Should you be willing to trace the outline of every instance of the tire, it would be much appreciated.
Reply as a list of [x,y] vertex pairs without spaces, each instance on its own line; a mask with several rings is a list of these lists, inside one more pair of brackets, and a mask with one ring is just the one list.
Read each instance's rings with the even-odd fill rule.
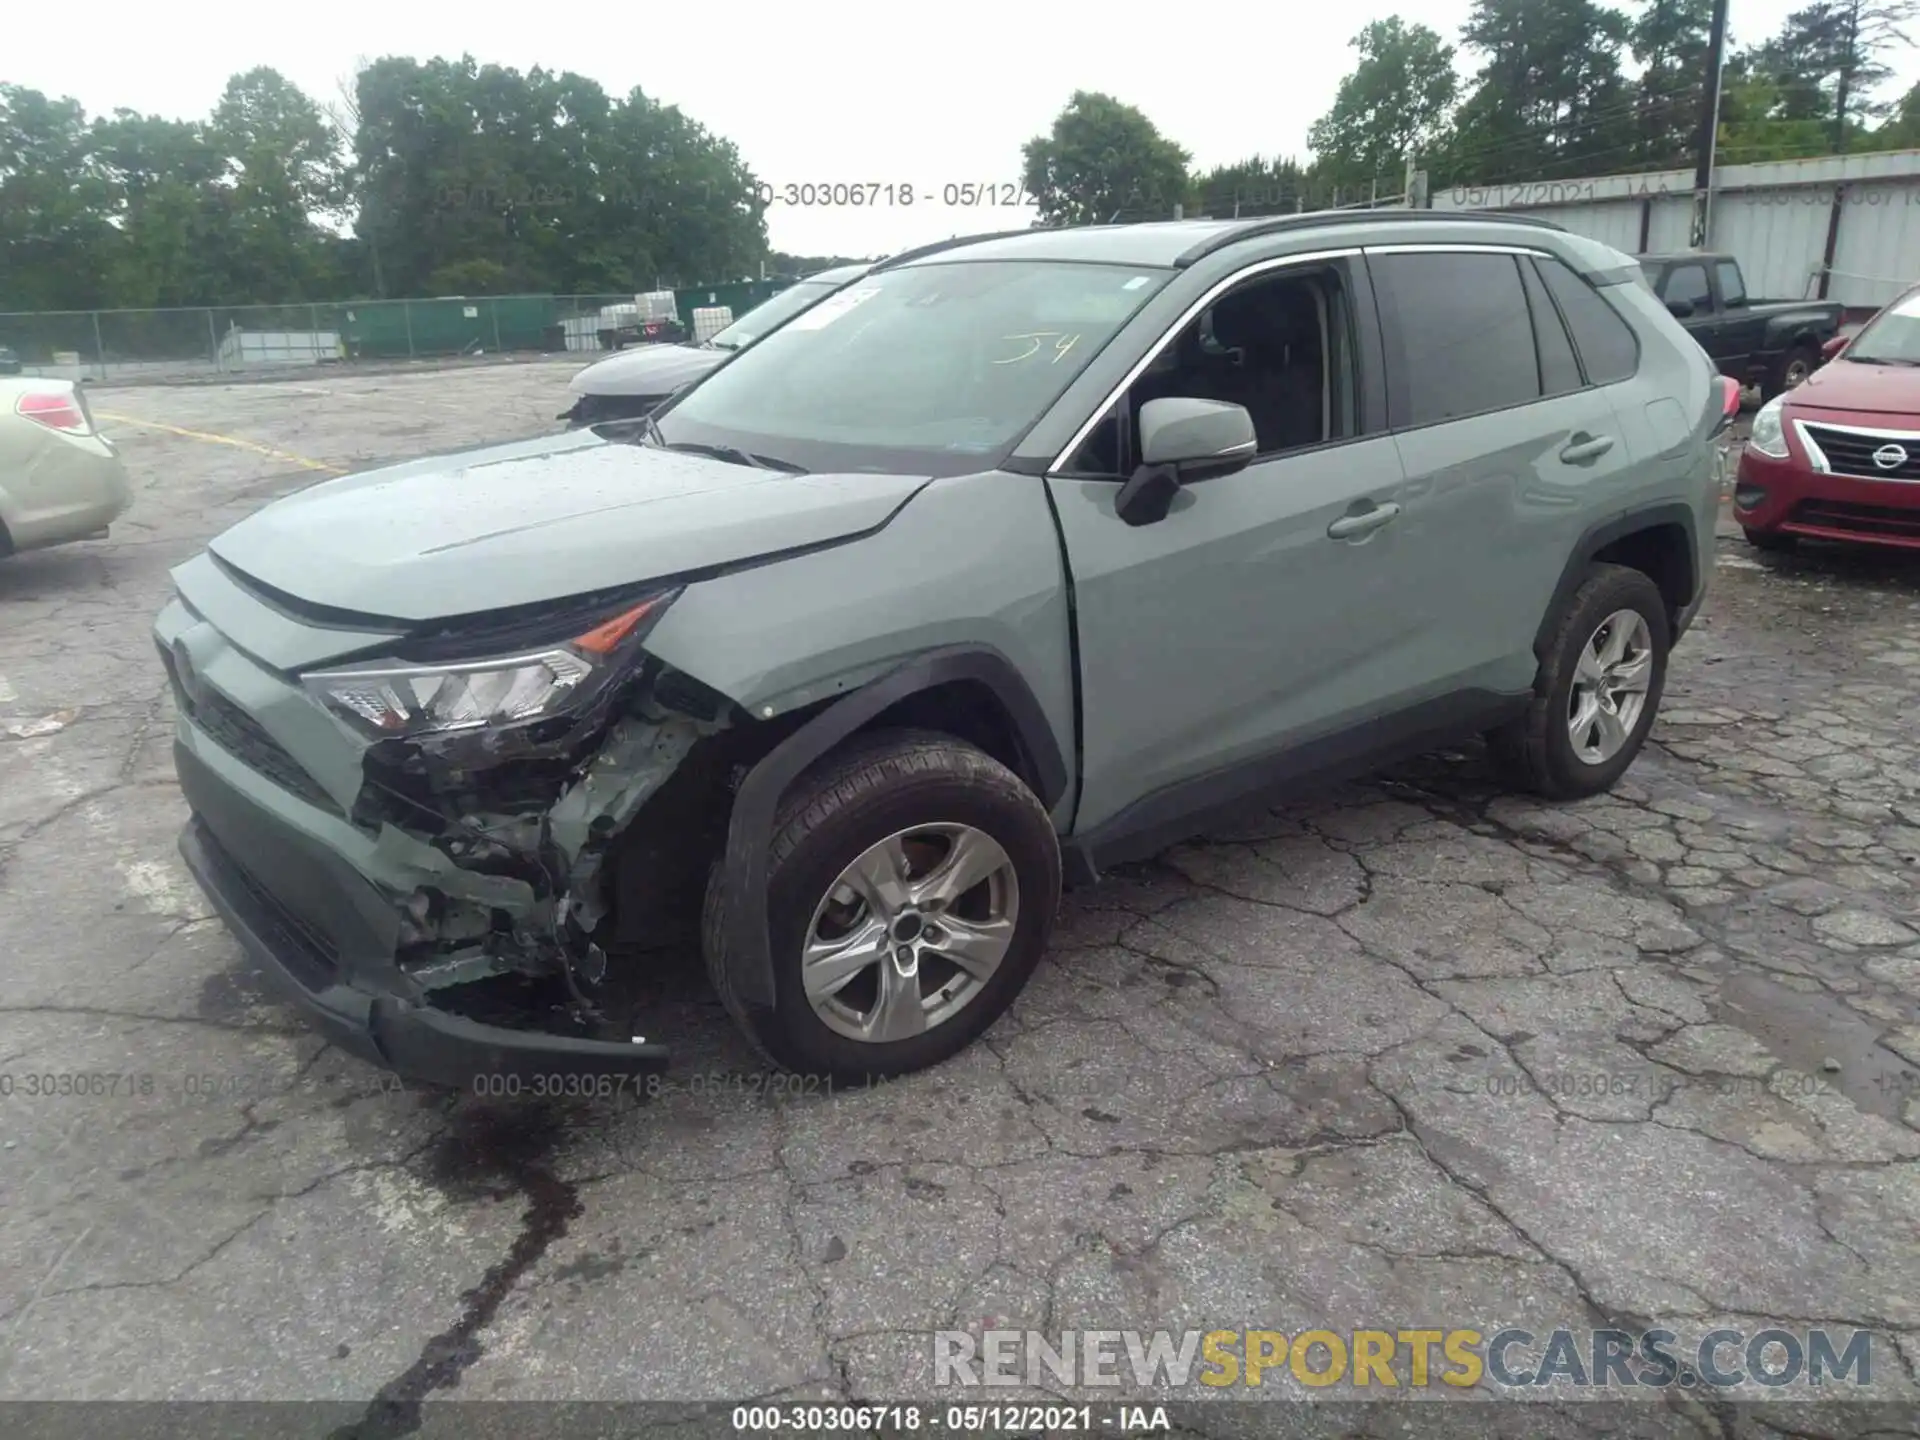
[[[1670,643],[1670,625],[1665,601],[1653,581],[1641,571],[1612,564],[1595,564],[1571,598],[1557,626],[1537,676],[1534,694],[1524,715],[1488,736],[1489,746],[1515,784],[1551,800],[1578,800],[1606,791],[1620,778],[1640,751],[1653,722],[1664,687]],[[1571,733],[1575,685],[1582,655],[1605,621],[1624,611],[1637,615],[1645,628],[1648,680],[1631,726],[1626,728],[1625,741],[1599,761],[1582,756]]]
[[[779,807],[770,846],[767,902],[776,998],[772,1010],[743,1005],[731,988],[724,910],[724,861],[710,875],[703,910],[703,951],[710,979],[724,1006],[764,1057],[784,1070],[855,1085],[925,1069],[963,1050],[1003,1014],[1027,983],[1050,937],[1062,884],[1058,839],[1045,807],[1012,771],[969,744],[938,732],[901,730],[858,737],[799,777]],[[961,988],[940,1017],[940,987],[922,1001],[925,1028],[898,1038],[856,1038],[842,1029],[871,993],[873,1015],[880,1014],[878,985],[889,978],[887,957],[858,974],[821,1009],[808,997],[802,975],[802,950],[827,927],[827,916],[852,912],[846,934],[877,922],[869,900],[840,905],[832,897],[852,892],[839,884],[851,863],[903,834],[916,887],[939,869],[922,870],[918,857],[944,860],[956,854],[938,828],[988,837],[1004,864],[944,910],[954,919],[984,901],[986,924],[1007,938],[1004,951],[986,979],[964,975],[937,948],[957,937],[940,929],[942,910],[929,900],[922,943],[910,947],[923,962],[910,982],[917,997],[923,984]],[[1015,911],[1005,914],[1009,871]]]
[[1763,398],[1770,400],[1803,382],[1815,369],[1819,361],[1818,353],[1810,346],[1803,343],[1792,347],[1778,357],[1768,371],[1763,389]]
[[1776,532],[1743,529],[1743,535],[1747,543],[1756,549],[1766,552],[1779,553],[1789,552],[1797,548],[1797,537],[1791,534]]

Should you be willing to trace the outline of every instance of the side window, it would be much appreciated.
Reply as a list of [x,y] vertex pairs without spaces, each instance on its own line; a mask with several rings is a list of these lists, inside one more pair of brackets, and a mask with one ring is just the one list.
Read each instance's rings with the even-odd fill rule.
[[1396,428],[1425,425],[1525,404],[1542,398],[1541,371],[1528,304],[1515,255],[1437,251],[1375,256],[1368,262],[1382,296],[1384,317],[1399,336],[1402,363],[1390,387],[1390,410]]
[[1561,317],[1531,260],[1521,261],[1521,270],[1539,354],[1541,385],[1543,396],[1552,397],[1579,390],[1583,384],[1574,350]]
[[1558,259],[1542,257],[1535,263],[1569,328],[1589,384],[1607,385],[1633,376],[1638,366],[1638,343],[1631,328],[1598,291]]
[[1738,264],[1729,260],[1722,260],[1716,263],[1717,276],[1723,303],[1728,308],[1744,305],[1747,299],[1743,276]]
[[1697,264],[1675,266],[1669,273],[1663,289],[1662,299],[1668,303],[1685,302],[1698,310],[1711,308],[1711,296],[1705,267]]
[[1253,420],[1261,456],[1276,455],[1356,435],[1357,400],[1349,302],[1337,270],[1283,271],[1254,277],[1223,294],[1170,341],[1071,458],[1065,473],[1086,476],[1124,476],[1139,460],[1139,409],[1153,399],[1171,397],[1210,399],[1243,405]]

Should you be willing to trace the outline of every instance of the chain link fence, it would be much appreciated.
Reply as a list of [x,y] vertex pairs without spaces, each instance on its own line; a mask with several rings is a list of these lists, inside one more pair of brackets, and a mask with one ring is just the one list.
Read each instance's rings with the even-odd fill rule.
[[672,327],[658,337],[641,334],[634,295],[543,295],[162,309],[0,313],[0,348],[15,352],[23,374],[115,383],[248,375],[361,362],[602,351],[649,338],[677,338]]

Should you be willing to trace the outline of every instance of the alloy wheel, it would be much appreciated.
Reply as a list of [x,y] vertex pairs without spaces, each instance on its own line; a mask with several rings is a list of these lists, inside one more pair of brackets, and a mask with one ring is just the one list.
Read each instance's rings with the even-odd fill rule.
[[1604,765],[1623,749],[1640,722],[1653,676],[1654,659],[1651,633],[1646,620],[1636,609],[1621,609],[1608,616],[1587,639],[1577,663],[1569,701],[1568,728],[1574,752],[1587,765]]
[[947,1022],[980,994],[996,973],[1011,944],[1018,918],[1019,886],[1013,863],[1002,846],[984,831],[965,824],[941,823],[903,829],[871,846],[845,867],[815,908],[806,933],[801,970],[804,992],[816,1015],[835,1033],[872,1044],[906,1040]]

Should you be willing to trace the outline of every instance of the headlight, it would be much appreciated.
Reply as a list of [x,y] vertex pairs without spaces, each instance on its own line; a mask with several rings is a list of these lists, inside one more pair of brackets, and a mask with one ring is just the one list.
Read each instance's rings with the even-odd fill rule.
[[486,660],[441,664],[382,661],[303,676],[303,685],[324,707],[370,737],[395,738],[533,723],[573,710],[625,669],[631,652],[673,598],[665,594],[650,598],[562,644]]
[[1756,414],[1752,423],[1748,444],[1758,453],[1771,458],[1786,458],[1789,454],[1785,436],[1783,418],[1783,404],[1785,397],[1781,396],[1765,403]]

